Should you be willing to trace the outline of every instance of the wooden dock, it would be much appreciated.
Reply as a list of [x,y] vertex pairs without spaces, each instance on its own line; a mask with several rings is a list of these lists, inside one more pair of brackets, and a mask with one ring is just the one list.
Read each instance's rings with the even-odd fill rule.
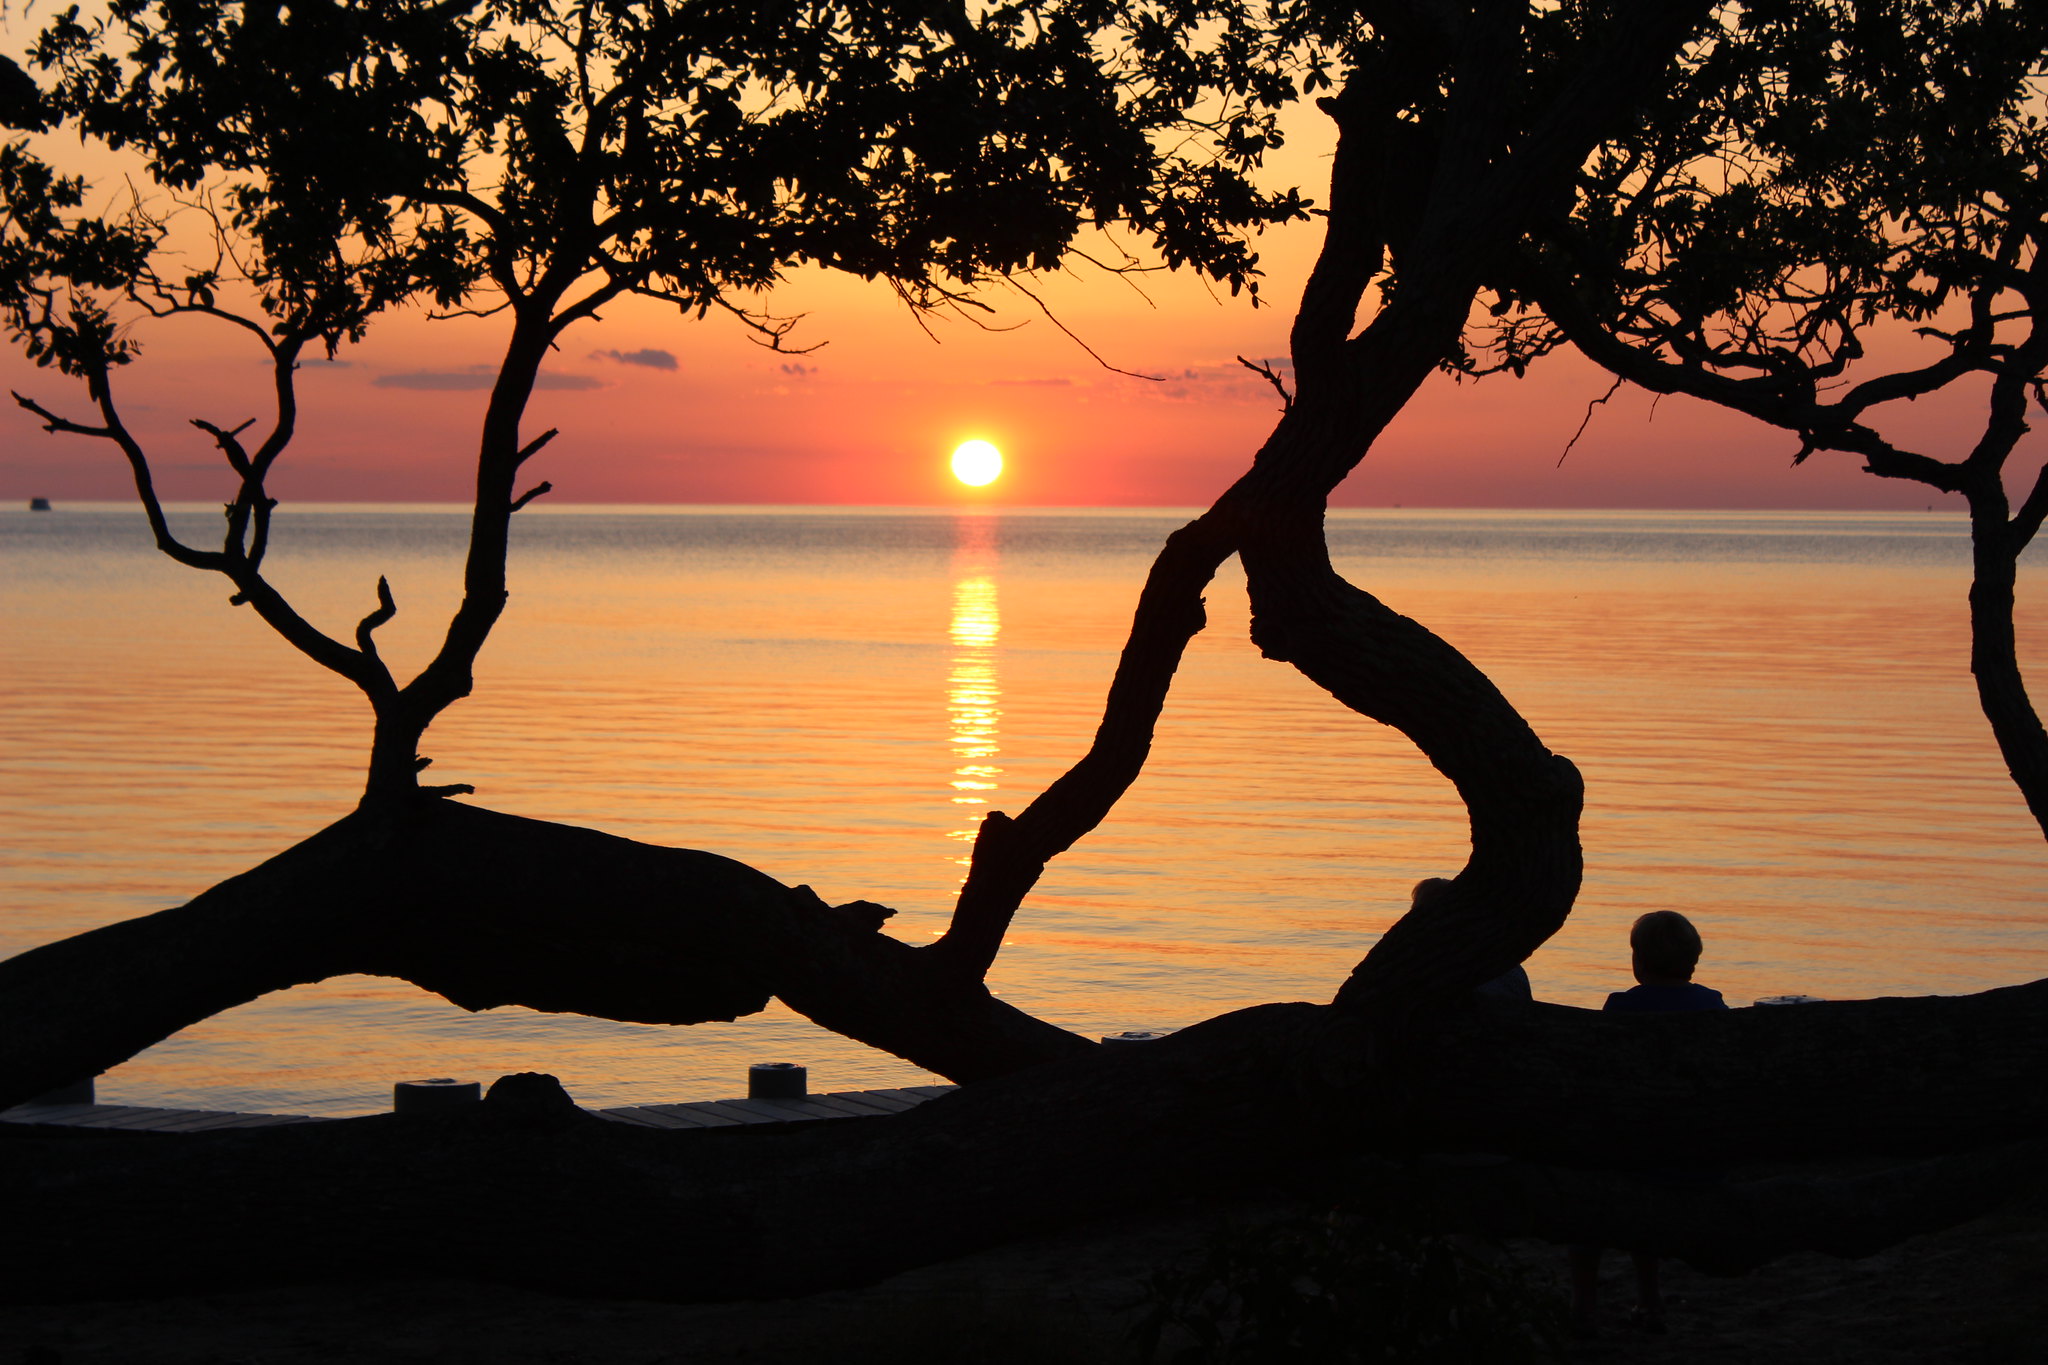
[[[956,1089],[944,1084],[879,1090],[839,1092],[784,1099],[744,1098],[617,1107],[591,1111],[602,1119],[639,1126],[669,1129],[704,1128],[879,1116],[902,1111]],[[112,1104],[31,1104],[0,1111],[1,1123],[162,1132],[191,1132],[254,1128],[327,1121],[317,1116],[152,1108]]]

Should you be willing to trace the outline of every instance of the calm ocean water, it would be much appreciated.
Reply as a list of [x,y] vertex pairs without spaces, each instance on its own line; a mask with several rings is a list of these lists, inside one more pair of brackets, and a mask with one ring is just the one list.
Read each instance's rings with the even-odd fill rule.
[[[1683,909],[1706,935],[1700,978],[1736,1002],[1791,991],[1831,997],[1969,991],[2048,975],[2047,850],[1998,763],[1965,669],[1966,532],[1948,515],[1377,511],[1334,514],[1330,540],[1347,574],[1464,648],[1588,778],[1588,883],[1572,923],[1529,963],[1539,996],[1590,1007],[1627,981],[1626,924],[1645,909]],[[827,896],[895,904],[892,932],[919,942],[939,932],[980,812],[1021,807],[1083,750],[1149,558],[1185,513],[534,508],[517,523],[510,611],[481,662],[478,690],[428,736],[437,779],[472,782],[493,808],[728,854]],[[157,556],[132,508],[1,510],[0,955],[180,901],[308,835],[353,805],[368,726],[360,699],[226,603],[226,585]],[[1327,998],[1422,878],[1461,865],[1464,816],[1449,788],[1397,735],[1357,718],[1245,642],[1243,587],[1232,566],[1219,578],[1146,774],[1101,830],[1053,866],[1019,920],[991,984],[1021,1006],[1085,1033],[1176,1026],[1260,1000]],[[195,1027],[100,1079],[108,1101],[337,1114],[382,1109],[395,1079],[551,1070],[587,1105],[739,1094],[750,1061],[803,1061],[819,1090],[912,1083],[925,1074],[776,1011],[732,1024],[668,1030],[509,1009],[472,1016],[403,983],[353,976],[273,996]],[[422,662],[457,595],[464,517],[444,508],[286,508],[279,523],[273,575],[318,622],[346,637],[388,573],[401,614],[379,637],[398,664]],[[2048,647],[2047,577],[2030,571],[2022,585],[2025,658]],[[219,512],[187,508],[180,522],[202,534]]]

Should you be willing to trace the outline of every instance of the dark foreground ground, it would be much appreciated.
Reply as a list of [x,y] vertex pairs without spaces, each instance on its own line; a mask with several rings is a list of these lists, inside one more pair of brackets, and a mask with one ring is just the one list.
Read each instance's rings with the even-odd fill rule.
[[[866,1289],[764,1303],[700,1306],[568,1299],[455,1279],[338,1287],[319,1286],[64,1306],[0,1306],[0,1365],[598,1365],[691,1365],[696,1362],[825,1365],[929,1361],[1071,1365],[1138,1360],[1128,1334],[1143,1311],[1147,1277],[1159,1267],[1188,1263],[1214,1242],[1225,1219],[1238,1226],[1286,1215],[1282,1205],[1245,1203],[1122,1219],[905,1274]],[[1602,1333],[1572,1349],[1586,1365],[1936,1365],[1991,1365],[2048,1360],[2048,1203],[2039,1199],[2004,1214],[1919,1239],[1859,1262],[1797,1255],[1743,1278],[1717,1279],[1669,1266],[1666,1290],[1676,1298],[1665,1336],[1643,1336],[1625,1324],[1631,1295],[1626,1257],[1609,1256]],[[1535,1242],[1509,1246],[1545,1293],[1561,1294],[1562,1252]]]

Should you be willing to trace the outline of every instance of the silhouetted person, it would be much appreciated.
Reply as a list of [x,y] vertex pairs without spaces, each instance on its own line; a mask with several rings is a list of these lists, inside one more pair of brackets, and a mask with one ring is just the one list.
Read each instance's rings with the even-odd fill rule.
[[[1690,980],[1703,950],[1700,934],[1687,918],[1674,911],[1655,911],[1637,918],[1630,932],[1632,967],[1638,986],[1608,995],[1605,1011],[1631,1013],[1689,1012],[1727,1009],[1720,993]],[[1570,1247],[1574,1327],[1587,1335],[1593,1330],[1601,1247],[1581,1245]],[[1664,1330],[1664,1308],[1660,1292],[1658,1260],[1654,1255],[1632,1252],[1639,1300],[1631,1316],[1636,1325],[1653,1332]],[[1696,1170],[1650,1171],[1651,1176],[1678,1182],[1712,1179],[1710,1173]]]

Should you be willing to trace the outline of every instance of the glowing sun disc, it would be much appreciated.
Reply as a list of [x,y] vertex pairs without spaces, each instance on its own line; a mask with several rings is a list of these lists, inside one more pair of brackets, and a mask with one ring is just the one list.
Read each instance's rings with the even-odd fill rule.
[[1003,471],[1003,458],[999,450],[991,443],[978,439],[964,442],[956,448],[951,457],[951,469],[957,479],[970,486],[984,486],[994,481]]

